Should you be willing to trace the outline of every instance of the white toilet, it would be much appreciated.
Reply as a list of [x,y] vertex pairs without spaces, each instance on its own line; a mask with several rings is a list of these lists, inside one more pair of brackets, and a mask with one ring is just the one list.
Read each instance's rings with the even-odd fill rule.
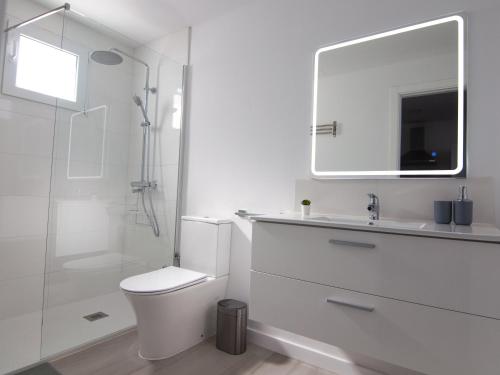
[[231,221],[204,217],[193,217],[183,216],[181,226],[181,268],[169,267],[125,279],[119,285],[132,305],[136,315],[139,343],[139,354],[143,359],[156,360],[170,357],[195,345],[215,333],[217,300],[224,299],[229,271],[229,264],[231,229]]

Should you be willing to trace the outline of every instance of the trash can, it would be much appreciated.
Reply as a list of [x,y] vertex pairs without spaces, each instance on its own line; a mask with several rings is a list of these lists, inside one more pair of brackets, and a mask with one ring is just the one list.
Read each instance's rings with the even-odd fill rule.
[[226,299],[218,302],[217,315],[217,324],[216,347],[220,350],[230,354],[237,355],[244,353],[246,350],[246,336],[247,324],[248,308],[246,303],[231,299]]

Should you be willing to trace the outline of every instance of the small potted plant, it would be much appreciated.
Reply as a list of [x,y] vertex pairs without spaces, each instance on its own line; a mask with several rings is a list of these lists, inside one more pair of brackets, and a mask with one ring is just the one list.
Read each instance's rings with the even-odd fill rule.
[[301,203],[301,210],[302,216],[306,216],[310,215],[311,203],[311,201],[307,199],[303,199]]

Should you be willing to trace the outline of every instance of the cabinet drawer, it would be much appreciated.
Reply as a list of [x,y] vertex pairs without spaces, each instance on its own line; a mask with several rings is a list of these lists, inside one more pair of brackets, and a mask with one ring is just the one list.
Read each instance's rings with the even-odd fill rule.
[[[500,345],[500,321],[493,319],[485,318],[354,292],[257,272],[253,271],[251,277],[251,293],[250,318],[267,324],[334,345],[349,351],[361,353],[368,356],[431,375],[498,375],[500,366],[500,357],[497,352]],[[336,301],[359,306],[351,307],[343,304],[326,302],[328,298]]]
[[500,245],[496,244],[401,235],[266,223],[256,222],[253,227],[252,270],[265,272],[376,295],[489,317],[500,318],[500,271]]

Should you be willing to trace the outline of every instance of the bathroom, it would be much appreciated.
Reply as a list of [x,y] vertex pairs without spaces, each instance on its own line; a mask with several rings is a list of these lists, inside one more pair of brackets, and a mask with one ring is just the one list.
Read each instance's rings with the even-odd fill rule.
[[[500,227],[500,125],[500,75],[496,74],[500,61],[500,3],[496,0],[385,1],[353,0],[191,0],[117,1],[74,0],[68,9],[55,0],[1,0],[2,30],[63,6],[58,12],[2,33],[2,85],[0,97],[0,215],[0,373],[30,372],[47,363],[56,374],[199,374],[423,374],[498,374],[497,345],[500,340],[495,248],[500,248],[496,227]],[[463,112],[462,132],[464,149],[461,172],[435,176],[397,173],[347,176],[319,175],[312,162],[316,156],[314,138],[325,139],[330,135],[312,134],[315,115],[315,60],[318,49],[457,15],[463,20],[463,75]],[[217,351],[212,337],[169,359],[154,361],[139,359],[135,312],[120,286],[121,281],[145,273],[183,264],[183,228],[188,226],[182,216],[215,218],[219,226],[231,225],[226,281],[221,297],[249,303],[248,352],[236,357]],[[260,277],[263,273],[364,294],[343,298],[376,308],[374,312],[338,307],[362,328],[358,331],[345,320],[337,335],[328,336],[303,322],[316,320],[305,309],[285,316],[271,291],[283,287]],[[80,55],[73,101],[18,88],[15,65],[21,34],[26,42],[40,41],[71,58]],[[352,230],[357,224],[333,225],[322,219],[336,216],[368,218],[369,192],[377,196],[381,220],[417,225],[434,222],[434,201],[455,201],[463,184],[473,202],[473,227],[461,226],[445,240],[442,234],[411,236],[421,229],[393,228],[383,235],[372,228]],[[371,253],[360,263],[346,256],[362,256],[364,249],[346,249],[345,267],[321,260],[328,253],[315,253],[314,241],[342,227],[348,235],[340,239],[358,243],[397,244],[402,252],[384,261]],[[279,238],[292,250],[294,242],[311,241],[302,254],[294,253],[275,270],[265,268],[274,264],[263,240]],[[404,301],[380,321],[382,333],[357,321],[382,309],[375,297],[393,302]],[[351,150],[370,159],[384,152],[381,135]],[[28,71],[41,81],[51,63],[37,64],[31,58]],[[301,200],[311,200],[311,220],[302,226]],[[149,131],[149,161],[143,162],[143,135]],[[311,293],[296,287],[298,302],[307,305]],[[321,263],[332,268],[343,280],[332,280]],[[270,227],[294,229],[266,236]],[[414,322],[394,320],[406,310]],[[48,86],[66,87],[68,76]],[[347,130],[339,119],[337,141]],[[182,360],[192,353],[199,353],[199,361]],[[369,114],[370,105],[357,107],[356,112]],[[476,237],[475,228],[486,228],[487,235]],[[121,51],[99,57],[93,52]],[[302,235],[294,241],[279,236]],[[429,337],[426,324],[437,332]],[[144,61],[151,73],[147,81]],[[440,279],[432,271],[443,270]],[[287,222],[278,224],[280,214]]]

